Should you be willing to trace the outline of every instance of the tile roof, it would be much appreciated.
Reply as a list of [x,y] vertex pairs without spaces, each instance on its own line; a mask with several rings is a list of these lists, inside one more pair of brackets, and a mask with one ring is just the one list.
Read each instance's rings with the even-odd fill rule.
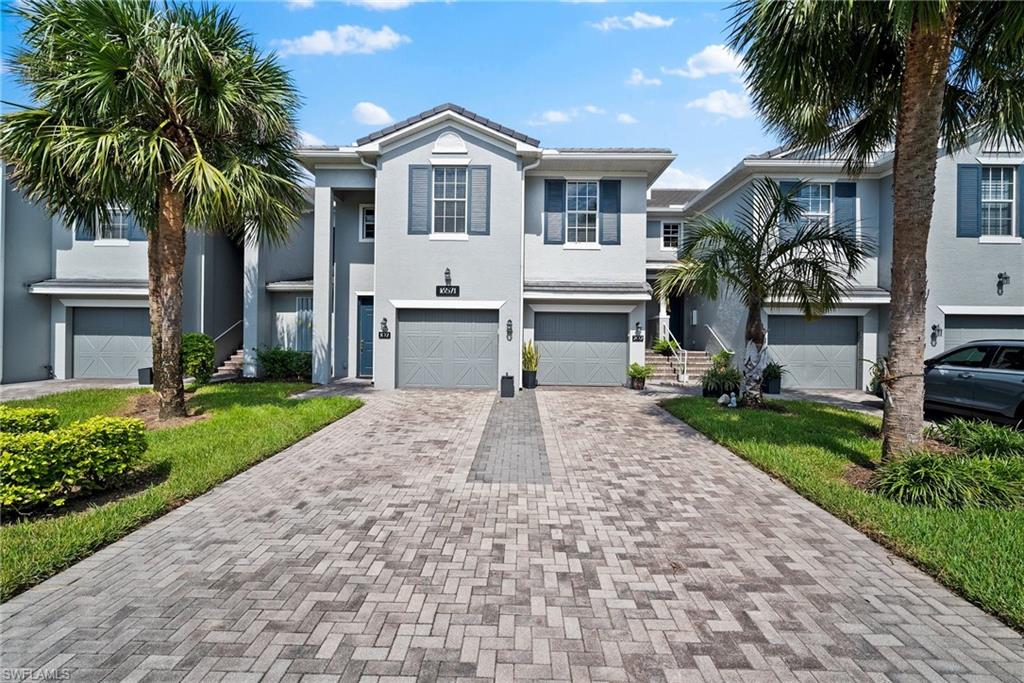
[[671,150],[667,148],[643,147],[567,147],[565,148],[556,148],[556,151],[562,153],[590,153],[641,154],[645,153],[672,154]]
[[445,111],[451,111],[498,132],[530,145],[539,146],[540,141],[491,120],[453,103],[445,103],[390,125],[360,138],[356,141],[357,145],[367,144],[409,126],[429,118]]

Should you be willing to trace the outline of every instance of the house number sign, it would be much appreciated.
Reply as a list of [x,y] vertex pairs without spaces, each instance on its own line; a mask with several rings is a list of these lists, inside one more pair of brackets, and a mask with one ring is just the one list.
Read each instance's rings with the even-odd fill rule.
[[460,287],[457,285],[438,285],[436,288],[436,297],[460,297]]

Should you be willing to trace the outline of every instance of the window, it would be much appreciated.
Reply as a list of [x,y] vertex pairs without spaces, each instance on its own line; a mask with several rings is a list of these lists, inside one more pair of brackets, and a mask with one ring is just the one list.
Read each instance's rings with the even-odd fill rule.
[[597,243],[598,205],[598,181],[568,181],[566,185],[566,243]]
[[128,210],[120,207],[112,207],[108,210],[106,222],[101,215],[97,221],[98,229],[96,235],[96,240],[127,240],[132,231],[137,229],[137,222]]
[[681,228],[679,223],[662,223],[662,248],[668,250],[678,250]]
[[796,224],[784,222],[780,224],[780,236],[786,239],[790,238],[795,234],[798,227],[822,221],[829,225],[831,220],[832,188],[831,184],[809,184],[802,187],[795,199],[796,203],[803,208],[803,215],[801,220]]
[[1011,370],[1024,372],[1024,346],[1016,347],[1004,347],[1000,348],[990,366],[993,369]]
[[985,358],[992,347],[986,346],[969,346],[952,352],[940,358],[937,364],[957,367],[976,368],[982,367]]
[[1005,167],[988,166],[982,168],[981,193],[981,235],[1013,236],[1014,211],[1014,167]]
[[375,240],[375,210],[373,205],[364,205],[359,208],[361,213],[360,220],[360,241],[365,242],[369,242]]
[[433,233],[466,233],[467,187],[467,169],[463,167],[433,167]]

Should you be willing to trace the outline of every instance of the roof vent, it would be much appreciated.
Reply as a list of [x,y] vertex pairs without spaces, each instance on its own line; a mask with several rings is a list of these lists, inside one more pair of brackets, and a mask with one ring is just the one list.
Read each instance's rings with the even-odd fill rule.
[[468,151],[465,143],[459,135],[451,132],[447,132],[438,137],[433,147],[433,153],[438,154],[467,154]]

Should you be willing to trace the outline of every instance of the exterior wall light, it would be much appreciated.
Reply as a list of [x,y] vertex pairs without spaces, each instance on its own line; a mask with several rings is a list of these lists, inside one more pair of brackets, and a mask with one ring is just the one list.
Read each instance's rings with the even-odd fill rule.
[[511,319],[508,319],[506,323],[506,339],[511,342],[513,338],[513,324]]
[[644,338],[643,333],[640,322],[636,322],[632,339],[635,342],[641,342]]
[[451,273],[450,268],[446,268],[444,272],[444,281],[446,286],[450,286],[452,278],[451,277]]
[[383,339],[391,339],[391,333],[388,327],[387,317],[383,317],[380,323],[380,330],[378,334],[378,338]]
[[943,330],[942,326],[936,323],[931,326],[930,343],[933,347],[937,345],[938,340],[943,334]]
[[1004,286],[1010,283],[1011,279],[1010,275],[1005,272],[1000,272],[997,276],[997,295],[1002,296],[1004,292]]

